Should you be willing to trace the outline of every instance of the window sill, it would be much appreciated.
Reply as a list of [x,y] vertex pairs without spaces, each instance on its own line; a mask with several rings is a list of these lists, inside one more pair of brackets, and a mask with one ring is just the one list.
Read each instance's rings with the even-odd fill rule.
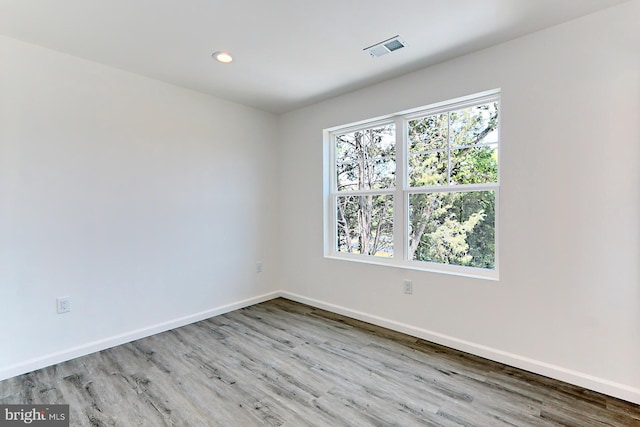
[[335,260],[353,262],[374,265],[411,270],[452,275],[476,279],[480,279],[492,281],[499,281],[499,274],[497,269],[493,270],[483,269],[478,268],[436,264],[432,263],[408,262],[409,261],[400,262],[396,260],[388,259],[377,257],[348,254],[327,254],[324,258]]

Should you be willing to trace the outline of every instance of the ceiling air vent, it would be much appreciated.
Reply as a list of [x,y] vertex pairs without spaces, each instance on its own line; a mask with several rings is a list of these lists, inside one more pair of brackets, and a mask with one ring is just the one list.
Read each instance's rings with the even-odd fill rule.
[[391,38],[375,44],[364,49],[363,50],[367,53],[374,58],[382,56],[400,49],[405,47],[406,43],[398,36],[395,36]]

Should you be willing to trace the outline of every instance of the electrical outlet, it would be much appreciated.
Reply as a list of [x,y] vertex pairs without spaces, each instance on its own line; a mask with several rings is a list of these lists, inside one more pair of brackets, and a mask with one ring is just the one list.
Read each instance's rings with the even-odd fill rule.
[[256,261],[256,273],[262,273],[263,269],[263,263],[262,261],[258,261],[257,263]]
[[404,280],[404,293],[407,294],[412,294],[413,291],[412,282],[411,280]]
[[56,300],[57,313],[59,314],[66,313],[71,311],[71,298],[69,297],[58,297]]

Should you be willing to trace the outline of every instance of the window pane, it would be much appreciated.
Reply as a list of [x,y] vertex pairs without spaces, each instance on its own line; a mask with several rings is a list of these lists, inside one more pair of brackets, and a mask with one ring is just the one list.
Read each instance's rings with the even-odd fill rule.
[[430,150],[445,148],[447,147],[448,129],[448,118],[446,113],[429,116],[422,118],[411,120],[408,123],[409,148],[409,152],[413,153]]
[[493,269],[495,265],[495,191],[478,191],[474,192],[462,192],[409,194],[409,259],[414,260]]
[[337,196],[337,238],[338,252],[356,253],[384,257],[393,257],[393,195],[367,195],[365,196]]
[[497,132],[498,122],[498,102],[492,102],[454,111],[449,112],[451,140],[451,146],[465,146],[484,143],[498,142],[498,136]]
[[497,144],[483,146],[451,150],[451,184],[468,184],[491,183],[497,183],[498,179],[498,148]]
[[395,187],[395,130],[392,124],[356,131],[336,136],[336,157],[337,191],[347,191],[391,188]]
[[438,151],[432,153],[409,155],[409,186],[414,187],[447,185],[447,151]]

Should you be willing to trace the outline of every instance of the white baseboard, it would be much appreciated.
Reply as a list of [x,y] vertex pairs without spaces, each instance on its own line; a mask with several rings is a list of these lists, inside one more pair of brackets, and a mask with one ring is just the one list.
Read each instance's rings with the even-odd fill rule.
[[0,369],[0,381],[9,378],[129,342],[209,318],[276,298],[281,297],[363,321],[465,352],[538,374],[559,380],[631,402],[640,405],[640,389],[561,367],[442,334],[318,300],[283,291],[276,291],[211,309],[169,321],[93,342],[73,348],[32,359]]
[[212,317],[276,298],[282,295],[280,291],[276,291],[204,311],[140,329],[92,342],[69,349],[29,360],[4,368],[0,369],[0,381],[9,378],[39,369],[123,344],[166,331],[180,327]]
[[281,292],[279,296],[298,302],[400,332],[435,343],[531,372],[572,384],[628,401],[640,405],[640,389],[587,374],[496,349],[442,334],[351,309],[288,292]]

